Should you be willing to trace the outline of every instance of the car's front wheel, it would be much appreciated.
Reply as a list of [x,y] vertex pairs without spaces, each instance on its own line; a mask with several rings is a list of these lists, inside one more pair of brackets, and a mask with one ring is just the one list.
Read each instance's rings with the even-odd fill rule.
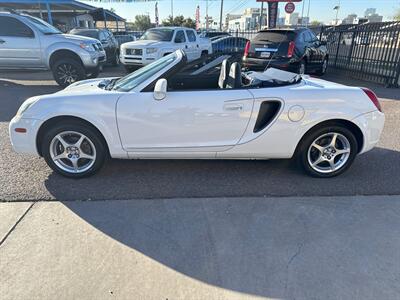
[[64,58],[66,59],[61,59],[55,62],[53,66],[51,67],[54,79],[60,86],[65,87],[77,81],[85,79],[86,77],[85,71],[83,67],[80,62],[75,59],[69,58]]
[[334,177],[346,171],[352,164],[358,152],[358,145],[355,135],[347,128],[340,126],[329,126],[327,127],[318,129],[312,132],[303,139],[300,145],[298,156],[299,163],[308,174],[317,177]]
[[82,122],[76,121],[72,121],[65,124],[61,124],[53,127],[46,132],[42,140],[42,154],[47,163],[53,170],[62,175],[67,177],[76,178],[86,177],[94,174],[103,166],[106,156],[107,148],[103,139],[95,129]]

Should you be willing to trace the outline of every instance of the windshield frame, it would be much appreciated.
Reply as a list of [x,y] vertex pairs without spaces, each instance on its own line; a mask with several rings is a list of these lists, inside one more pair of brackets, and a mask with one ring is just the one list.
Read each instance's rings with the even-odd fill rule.
[[[46,22],[40,19],[30,15],[22,15],[29,23],[42,33],[45,34],[62,34],[62,32],[53,26]],[[49,31],[45,31],[41,26],[45,27],[49,29]]]
[[[123,80],[129,78],[129,76],[133,76],[134,73],[139,72],[140,72],[141,69],[140,69],[121,78],[117,80],[117,81],[111,90],[117,92],[140,92],[149,85],[156,79],[158,78],[173,68],[182,61],[184,55],[182,51],[183,50],[178,50],[164,57],[168,57],[170,55],[174,55],[176,56],[175,60],[148,78],[147,78],[140,83],[130,89],[125,90],[123,89],[117,89],[117,85],[118,81]],[[159,61],[153,61],[155,62],[143,67],[147,67],[153,64],[159,63]]]

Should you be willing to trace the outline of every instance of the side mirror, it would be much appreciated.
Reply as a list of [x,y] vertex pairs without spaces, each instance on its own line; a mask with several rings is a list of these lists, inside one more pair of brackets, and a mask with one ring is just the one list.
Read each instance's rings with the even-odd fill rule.
[[159,101],[164,99],[166,97],[167,89],[167,80],[163,78],[160,78],[156,83],[153,94],[154,99]]

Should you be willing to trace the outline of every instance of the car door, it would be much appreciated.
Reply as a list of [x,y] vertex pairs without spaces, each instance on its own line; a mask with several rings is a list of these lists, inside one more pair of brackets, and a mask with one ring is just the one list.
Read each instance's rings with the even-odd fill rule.
[[117,107],[117,118],[121,141],[124,149],[130,152],[151,151],[169,152],[196,151],[205,151],[209,153],[226,150],[237,144],[245,131],[251,115],[254,100],[252,95],[247,89],[227,89],[221,90],[180,91],[168,91],[166,96],[161,102],[154,99],[153,92],[127,93],[119,99]]
[[197,40],[196,39],[196,35],[194,31],[195,30],[187,29],[189,30],[185,30],[185,31],[187,38],[188,52],[192,53],[191,54],[191,60],[194,60],[200,58],[201,54],[200,45],[199,45]]
[[44,67],[42,63],[41,55],[40,38],[30,27],[18,19],[11,16],[0,16],[0,67],[13,68],[21,68]]
[[193,60],[193,53],[190,51],[189,46],[187,42],[186,36],[184,32],[184,30],[177,30],[175,36],[174,41],[178,46],[178,48],[184,50],[187,56],[188,61]]

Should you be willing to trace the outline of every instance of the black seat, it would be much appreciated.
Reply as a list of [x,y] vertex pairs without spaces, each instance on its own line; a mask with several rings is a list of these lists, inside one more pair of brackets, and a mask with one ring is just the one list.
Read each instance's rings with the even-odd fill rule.
[[241,67],[239,63],[235,62],[231,65],[230,69],[226,84],[226,88],[235,89],[241,88],[242,84],[241,71]]
[[221,65],[221,69],[218,82],[219,87],[222,89],[226,88],[227,81],[228,77],[228,74],[230,70],[230,65],[227,58],[223,60]]

